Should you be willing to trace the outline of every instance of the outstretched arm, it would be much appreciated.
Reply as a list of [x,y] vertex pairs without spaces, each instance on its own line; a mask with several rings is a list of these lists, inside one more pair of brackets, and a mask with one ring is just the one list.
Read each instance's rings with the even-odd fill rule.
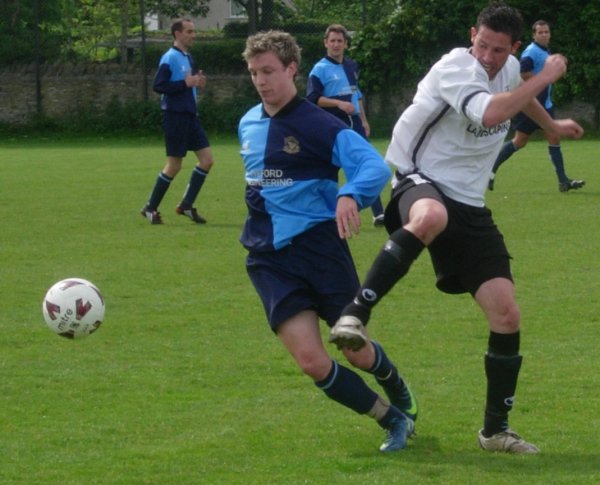
[[551,117],[538,101],[534,98],[529,104],[524,107],[523,111],[528,117],[532,119],[547,133],[562,138],[580,138],[583,136],[584,132],[583,128],[575,121],[571,119],[560,119],[556,120]]
[[542,70],[536,75],[524,82],[515,89],[511,91],[507,92],[498,93],[493,96],[486,109],[483,119],[483,126],[488,127],[495,126],[511,118],[521,111],[525,111],[525,109],[546,86],[554,82],[560,78],[566,73],[567,67],[567,60],[562,54],[555,54],[548,57]]

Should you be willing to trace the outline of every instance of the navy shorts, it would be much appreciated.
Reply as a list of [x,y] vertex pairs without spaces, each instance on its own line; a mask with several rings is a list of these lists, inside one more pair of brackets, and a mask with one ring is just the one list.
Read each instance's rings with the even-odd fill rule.
[[174,157],[185,157],[188,151],[196,151],[210,146],[208,139],[201,125],[197,114],[182,112],[163,111],[163,127],[165,139],[166,155]]
[[[519,131],[528,135],[532,134],[535,130],[541,129],[539,125],[529,117],[522,113],[518,113],[514,119],[511,128],[515,131]],[[549,115],[555,120],[555,116],[554,107],[550,108],[545,108]]]
[[359,134],[364,138],[367,139],[367,135],[359,115],[353,115],[349,116],[350,121],[350,125],[353,130]]
[[475,207],[461,203],[447,197],[430,181],[416,174],[417,184],[410,177],[400,177],[402,181],[394,190],[390,202],[386,208],[385,217],[386,228],[390,233],[407,223],[410,206],[417,200],[423,198],[433,198],[443,203],[448,213],[448,226],[428,247],[437,280],[436,287],[445,293],[456,294],[468,292],[473,295],[484,282],[499,276],[513,281],[510,266],[510,257],[502,235],[493,220],[491,211],[485,207]]
[[342,310],[354,297],[359,287],[359,279],[346,241],[339,238],[335,221],[328,221],[319,224],[294,238],[291,244],[279,250],[266,252],[250,252],[247,258],[246,265],[248,274],[262,302],[271,329],[276,332],[277,326],[304,310],[314,310],[331,328],[340,316]]

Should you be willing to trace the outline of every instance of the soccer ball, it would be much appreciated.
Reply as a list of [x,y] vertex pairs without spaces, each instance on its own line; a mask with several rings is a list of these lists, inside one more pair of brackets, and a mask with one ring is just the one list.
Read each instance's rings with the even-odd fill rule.
[[72,339],[83,338],[97,330],[104,318],[105,306],[103,297],[99,289],[93,284],[85,279],[75,278],[67,278],[56,283],[48,290],[42,303],[42,312],[47,325],[55,332],[61,336]]

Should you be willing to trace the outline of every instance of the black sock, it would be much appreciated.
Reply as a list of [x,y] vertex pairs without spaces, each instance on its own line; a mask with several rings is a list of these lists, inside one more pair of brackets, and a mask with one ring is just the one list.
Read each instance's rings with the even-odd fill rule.
[[407,230],[400,228],[390,235],[390,237],[376,258],[367,275],[353,302],[344,309],[342,315],[355,315],[366,325],[370,310],[384,295],[388,293],[398,280],[406,274],[414,260],[419,256],[425,246],[417,237]]
[[485,357],[485,369],[487,380],[487,393],[483,434],[486,438],[508,428],[508,414],[513,406],[519,371],[522,363],[522,356],[518,355],[520,342],[520,333],[506,334],[501,334],[490,332],[488,351]]

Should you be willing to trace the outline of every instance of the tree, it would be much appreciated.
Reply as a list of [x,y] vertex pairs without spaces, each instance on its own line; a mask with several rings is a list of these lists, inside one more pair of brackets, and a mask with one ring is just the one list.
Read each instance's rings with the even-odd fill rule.
[[288,15],[289,11],[288,7],[282,1],[268,0],[234,0],[245,9],[248,19],[248,33],[251,34],[255,33],[259,30],[268,30],[276,27],[282,18]]
[[413,86],[439,57],[451,47],[469,45],[468,28],[470,24],[465,24],[465,19],[471,19],[478,10],[477,5],[482,3],[476,0],[466,0],[451,2],[440,2],[433,0],[404,0],[394,12],[378,23],[369,25],[357,33],[353,41],[352,54],[361,66],[361,81],[370,91],[393,90],[400,90],[407,86]]
[[177,18],[187,13],[196,16],[204,16],[208,13],[210,0],[142,0],[145,4],[146,11],[167,16],[171,18]]
[[237,0],[238,3],[245,8],[247,14],[248,20],[248,26],[249,34],[257,33],[259,22],[259,8],[260,0]]
[[121,3],[121,8],[120,39],[119,46],[120,60],[121,64],[127,63],[127,43],[126,43],[129,33],[130,11],[130,2],[126,0]]
[[208,12],[210,0],[115,0],[109,1],[87,0],[62,0],[74,5],[73,15],[67,17],[68,29],[70,33],[68,44],[64,45],[63,53],[71,53],[76,57],[97,60],[104,60],[114,55],[114,48],[118,48],[119,56],[122,63],[126,63],[128,50],[127,41],[133,32],[143,31],[140,16],[141,11],[155,13],[175,18],[184,14],[197,15],[204,15]]
[[[597,88],[600,82],[600,3],[583,0],[574,0],[567,2],[555,0],[544,3],[542,8],[538,2],[531,0],[525,0],[521,8],[529,28],[536,20],[543,19],[550,23],[551,31],[551,50],[565,55],[569,59],[568,74],[553,86],[555,95],[553,97],[559,106],[566,101],[573,99],[590,103],[594,108],[594,128],[600,128],[600,92]],[[528,28],[526,33],[527,43],[531,38],[531,32]]]
[[12,0],[14,1],[0,1],[0,64],[6,65],[17,63],[29,63],[37,59],[41,62],[51,59],[56,59],[60,54],[61,48],[67,37],[68,33],[65,27],[64,18],[70,16],[73,12],[71,2],[67,0],[38,0],[37,2]]
[[70,0],[76,9],[76,13],[68,17],[67,22],[70,35],[68,43],[63,48],[63,54],[75,59],[102,60],[110,59],[115,53],[115,49],[119,50],[122,61],[126,61],[127,46],[126,41],[131,29],[139,28],[139,17],[134,14],[138,11],[139,5],[138,0],[114,0],[109,2],[93,0]]
[[294,3],[297,9],[297,16],[308,19],[321,19],[326,18],[331,19],[331,23],[340,23],[351,30],[355,30],[367,25],[380,22],[400,6],[400,0],[357,0],[350,2],[346,0],[295,0]]
[[[398,93],[408,88],[413,91],[416,84],[439,57],[453,47],[470,45],[468,28],[475,24],[477,12],[488,3],[484,0],[456,0],[452,2],[441,2],[434,0],[400,0],[398,8],[377,23],[367,25],[353,37],[352,54],[361,65],[361,81],[365,92]],[[536,0],[515,0],[510,4],[521,11],[526,26],[522,41],[525,46],[532,40],[530,26],[539,18],[550,22],[552,35],[551,51],[564,53],[569,59],[568,75],[557,82],[554,87],[558,104],[569,99],[576,99],[590,103],[595,107],[596,127],[600,127],[600,92],[597,88],[600,82],[600,3],[586,0],[574,0],[567,2],[560,0],[547,0],[541,4]],[[338,0],[324,0],[318,4],[336,4]]]

